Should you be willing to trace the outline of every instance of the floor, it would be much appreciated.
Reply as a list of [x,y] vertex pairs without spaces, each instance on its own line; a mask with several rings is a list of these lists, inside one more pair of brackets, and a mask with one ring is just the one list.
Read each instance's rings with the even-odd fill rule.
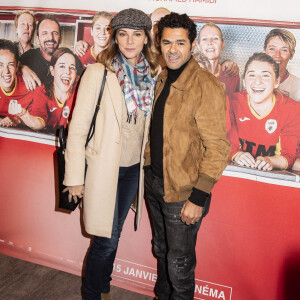
[[[1,300],[81,300],[81,277],[46,267],[24,261],[4,255],[0,254],[0,294]],[[116,287],[112,286],[111,293],[114,300],[151,300],[154,298],[151,297],[135,293]]]

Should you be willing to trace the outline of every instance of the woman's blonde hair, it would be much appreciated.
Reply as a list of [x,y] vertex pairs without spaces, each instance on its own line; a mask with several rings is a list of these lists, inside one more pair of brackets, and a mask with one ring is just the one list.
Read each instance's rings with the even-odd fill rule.
[[[115,72],[115,71],[112,67],[111,63],[113,58],[115,58],[119,53],[119,48],[115,40],[116,39],[116,35],[118,30],[112,30],[108,43],[107,48],[100,52],[97,57],[97,61],[100,62],[105,65],[106,68],[113,72]],[[147,60],[150,66],[151,72],[151,76],[154,77],[158,73],[159,67],[159,59],[158,61],[159,54],[155,47],[151,38],[151,35],[149,30],[144,29],[147,38],[147,42],[144,46],[142,52]]]
[[200,42],[200,34],[203,29],[207,27],[213,27],[217,29],[220,33],[222,43],[224,40],[224,39],[222,31],[219,26],[212,22],[207,22],[209,23],[204,24],[201,28],[198,35],[198,42]]
[[264,43],[264,50],[266,51],[267,46],[271,39],[275,37],[279,37],[281,40],[287,44],[290,52],[291,58],[292,58],[295,52],[296,44],[296,40],[294,35],[289,31],[285,29],[274,29],[270,31],[266,37]]
[[93,27],[96,21],[101,17],[102,17],[110,21],[112,20],[113,16],[113,15],[105,11],[99,11],[101,12],[97,12],[94,16],[92,20],[92,27]]

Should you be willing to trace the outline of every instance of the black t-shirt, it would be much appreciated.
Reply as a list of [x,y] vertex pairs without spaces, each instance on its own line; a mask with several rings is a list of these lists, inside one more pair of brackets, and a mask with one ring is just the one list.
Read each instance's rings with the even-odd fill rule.
[[161,93],[156,101],[153,113],[150,135],[151,159],[151,166],[153,174],[158,177],[163,178],[163,128],[164,110],[166,101],[172,101],[172,99],[168,98],[171,84],[177,80],[184,69],[188,63],[186,63],[178,69],[174,70],[167,68],[168,74],[165,85]]
[[50,62],[48,61],[43,57],[39,48],[35,49],[31,49],[22,54],[21,58],[20,56],[20,61],[22,65],[26,65],[27,66],[33,71],[34,71],[41,81],[43,85],[43,83],[44,83],[49,70],[49,68]]

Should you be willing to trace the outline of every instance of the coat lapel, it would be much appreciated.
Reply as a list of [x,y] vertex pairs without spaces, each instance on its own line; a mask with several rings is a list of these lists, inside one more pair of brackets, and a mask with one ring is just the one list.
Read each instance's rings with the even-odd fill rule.
[[107,84],[110,97],[115,113],[119,128],[121,131],[122,115],[122,109],[123,105],[120,102],[120,98],[124,101],[125,101],[123,93],[121,89],[117,78],[115,74],[116,73],[108,72],[107,77]]

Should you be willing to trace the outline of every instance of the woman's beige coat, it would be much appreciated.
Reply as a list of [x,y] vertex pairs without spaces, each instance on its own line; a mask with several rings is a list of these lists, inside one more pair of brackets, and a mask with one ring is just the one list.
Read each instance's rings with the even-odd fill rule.
[[[85,143],[100,91],[104,69],[102,64],[97,63],[89,65],[82,77],[79,88],[68,135],[65,157],[66,161],[66,168],[64,181],[64,185],[69,186],[81,185],[85,183],[85,188],[83,204],[83,213],[85,228],[89,234],[110,238],[112,229],[118,178],[121,147],[121,135],[122,113],[128,113],[122,110],[123,106],[124,96],[115,73],[108,71],[107,75],[107,79],[96,122],[95,133],[85,151]],[[144,135],[142,147],[138,198],[136,210],[136,226],[139,227],[142,209],[144,191],[143,190],[143,154],[148,135],[148,131],[150,120],[150,113],[146,118]],[[85,160],[86,158],[88,166],[86,176],[86,180],[84,180]]]

